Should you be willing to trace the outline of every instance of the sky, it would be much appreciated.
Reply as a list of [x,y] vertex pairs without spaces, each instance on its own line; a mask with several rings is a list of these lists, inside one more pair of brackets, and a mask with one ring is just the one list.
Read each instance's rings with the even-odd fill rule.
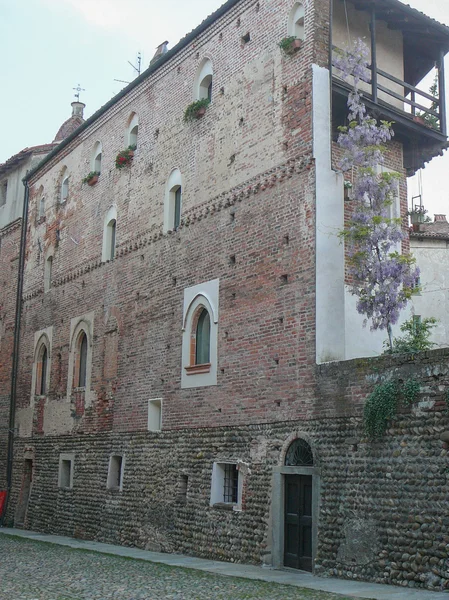
[[[137,52],[142,53],[142,71],[147,67],[158,45],[168,39],[170,48],[222,4],[224,0],[120,0],[0,0],[0,32],[1,74],[0,115],[0,164],[25,147],[51,142],[60,126],[71,114],[70,104],[74,99],[74,89],[80,84],[83,89],[80,99],[86,104],[85,117],[89,116],[121,90],[124,84],[113,80],[131,81],[136,73],[127,61],[136,64]],[[432,219],[435,212],[449,215],[449,150],[444,156],[434,159],[422,172],[422,190],[424,203]],[[409,0],[409,5],[449,26],[449,0]],[[409,179],[409,197],[421,193],[418,177]],[[449,56],[446,60],[447,97],[449,106]]]

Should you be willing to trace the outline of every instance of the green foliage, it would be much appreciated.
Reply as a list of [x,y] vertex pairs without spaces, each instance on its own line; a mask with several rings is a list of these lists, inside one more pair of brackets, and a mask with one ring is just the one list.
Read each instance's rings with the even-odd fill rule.
[[84,179],[83,177],[82,183],[86,184],[87,183],[92,180],[95,176],[99,176],[100,174],[100,172],[96,171],[92,171],[88,173]]
[[[432,328],[436,326],[437,320],[433,317],[421,319],[413,317],[402,324],[400,328],[406,335],[393,339],[393,345],[391,350],[388,341],[384,341],[384,347],[386,347],[385,354],[398,353],[407,353],[412,354],[424,351],[430,350],[435,344],[429,340]],[[413,289],[409,291],[411,295],[417,291]]]
[[[417,116],[423,119],[426,125],[436,130],[440,130],[440,119],[436,116],[424,111],[418,111]],[[430,110],[435,111],[439,111],[438,94],[438,76],[436,73],[433,83],[430,87],[429,92],[436,99],[431,103]]]
[[295,49],[293,45],[297,38],[294,36],[289,36],[282,39],[281,40],[278,44],[279,48],[286,54],[289,55],[293,53]]
[[184,115],[184,121],[189,122],[198,119],[198,111],[203,108],[207,108],[211,101],[207,98],[205,98],[196,101],[190,104],[186,109]]
[[[392,379],[376,386],[371,394],[367,398],[364,409],[364,423],[365,431],[369,438],[374,439],[381,437],[386,431],[388,423],[396,414],[399,401],[402,400],[404,405],[409,405],[417,400],[420,389],[420,385],[416,380],[412,379],[400,384]],[[449,396],[447,396],[447,402],[449,402]]]
[[364,424],[367,435],[371,438],[377,438],[382,436],[386,430],[388,421],[394,417],[396,412],[399,395],[399,388],[396,382],[392,381],[388,381],[376,386],[371,394],[367,398],[364,409]]
[[411,404],[417,399],[420,389],[419,383],[416,380],[413,379],[406,381],[403,385],[401,389],[401,394],[404,400],[404,404]]

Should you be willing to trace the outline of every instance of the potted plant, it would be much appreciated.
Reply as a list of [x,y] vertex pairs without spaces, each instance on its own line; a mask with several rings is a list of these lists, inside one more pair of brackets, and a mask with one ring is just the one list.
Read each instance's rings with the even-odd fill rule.
[[184,115],[184,121],[189,122],[203,117],[210,102],[209,98],[205,98],[196,101],[190,104],[186,109]]
[[291,55],[298,51],[301,48],[303,41],[299,39],[294,36],[290,36],[282,39],[278,44],[281,50],[287,55]]
[[136,145],[130,145],[128,148],[119,152],[115,160],[115,165],[117,169],[121,169],[130,164],[134,157],[134,152],[136,148]]
[[414,231],[419,231],[419,225],[427,221],[426,214],[428,211],[421,205],[416,205],[413,209],[407,212],[407,214],[410,218],[411,223]]
[[100,173],[99,171],[92,171],[87,174],[87,175],[82,181],[85,185],[86,183],[90,186],[91,186],[95,185],[98,181]]

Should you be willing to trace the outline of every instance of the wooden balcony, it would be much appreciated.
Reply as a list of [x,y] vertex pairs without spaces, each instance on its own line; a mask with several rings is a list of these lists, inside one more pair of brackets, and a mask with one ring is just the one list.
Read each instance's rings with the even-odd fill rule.
[[[410,176],[449,146],[447,140],[447,116],[445,98],[444,56],[449,50],[449,28],[396,0],[378,0],[374,3],[367,0],[357,0],[349,5],[353,11],[362,11],[369,14],[370,48],[371,62],[369,66],[370,76],[369,82],[361,86],[365,104],[369,112],[376,118],[392,121],[396,139],[404,145],[404,166]],[[393,56],[395,64],[402,64],[403,80],[378,65],[377,31],[376,26],[381,19],[395,36],[399,29],[403,46],[403,55]],[[333,126],[335,132],[339,125],[346,124],[347,110],[347,98],[351,88],[350,82],[343,81],[335,67],[333,57],[336,49],[334,45],[330,54],[330,68],[332,75]],[[437,77],[437,89],[435,95],[423,90],[421,80],[434,69]],[[334,0],[334,4],[342,0]]]

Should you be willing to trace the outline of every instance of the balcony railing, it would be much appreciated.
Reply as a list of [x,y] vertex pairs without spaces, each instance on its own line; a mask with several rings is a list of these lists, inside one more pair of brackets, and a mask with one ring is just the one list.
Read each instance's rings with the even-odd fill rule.
[[[363,87],[369,95],[369,99],[375,104],[389,108],[395,111],[400,111],[403,115],[420,124],[446,135],[447,131],[446,124],[446,111],[444,89],[444,73],[438,68],[438,87],[439,93],[433,95],[418,88],[377,67],[373,68],[373,63],[368,66],[370,73],[370,79]],[[332,59],[333,76],[337,79],[341,79],[338,74],[338,70]],[[340,51],[337,47],[333,46],[334,51]],[[387,82],[391,82],[394,86],[389,86]],[[379,82],[379,77],[386,81]],[[431,105],[426,107],[425,101]],[[406,106],[410,109],[405,110]]]

